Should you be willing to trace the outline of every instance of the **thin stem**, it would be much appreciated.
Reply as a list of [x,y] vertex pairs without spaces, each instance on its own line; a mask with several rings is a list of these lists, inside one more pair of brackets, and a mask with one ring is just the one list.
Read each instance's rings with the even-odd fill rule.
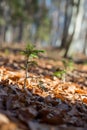
[[24,86],[25,89],[26,87],[26,83],[28,75],[28,61],[29,57],[27,55],[26,59],[25,68],[26,68],[25,73]]

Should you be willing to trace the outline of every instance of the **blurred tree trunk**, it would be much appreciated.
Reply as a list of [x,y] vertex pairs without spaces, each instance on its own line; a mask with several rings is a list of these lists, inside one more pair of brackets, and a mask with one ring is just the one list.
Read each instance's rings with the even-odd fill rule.
[[83,54],[87,55],[86,54],[87,43],[87,26],[86,29],[85,41],[83,49]]
[[23,37],[23,26],[24,28],[23,23],[21,20],[18,25],[19,30],[18,35],[18,37],[17,42],[21,42]]
[[[74,0],[73,1],[72,5],[73,4],[75,4],[71,6],[73,7],[73,12],[71,22],[71,26],[72,26],[71,28],[69,27],[70,30],[68,30],[68,34],[66,40],[65,44],[66,43],[64,46],[66,50],[65,51],[64,57],[67,57],[69,49],[73,39],[73,37],[75,33],[76,26],[77,18],[79,12],[80,0],[77,1],[77,2]],[[71,29],[72,27],[73,27],[72,32]],[[76,9],[76,13],[75,11]]]
[[60,27],[59,29],[60,23],[59,22],[60,18],[59,20],[59,15],[61,8],[61,3],[63,3],[58,1],[60,0],[53,0],[52,3],[52,5],[56,5],[54,6],[58,8],[54,9],[56,10],[52,12],[51,17],[51,22],[52,26],[51,24],[52,27],[50,31],[51,31],[50,42],[49,40],[50,45],[54,47],[58,45],[56,44],[58,39],[59,39],[59,34],[58,36],[60,29],[59,31]]
[[72,13],[72,1],[70,0],[66,0],[65,11],[64,25],[63,31],[63,35],[61,43],[61,48],[65,48],[67,39],[69,26],[71,21]]
[[5,42],[5,38],[6,26],[4,25],[2,26],[1,27],[1,41],[2,43]]
[[0,43],[2,44],[4,41],[4,37],[3,28],[0,24]]

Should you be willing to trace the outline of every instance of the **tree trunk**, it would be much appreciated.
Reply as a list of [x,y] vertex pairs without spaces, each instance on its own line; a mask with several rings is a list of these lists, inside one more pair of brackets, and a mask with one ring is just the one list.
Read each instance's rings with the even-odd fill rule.
[[68,32],[71,20],[72,14],[72,9],[73,5],[71,4],[73,4],[71,0],[66,0],[65,13],[64,27],[63,31],[63,35],[61,43],[61,48],[65,48],[67,41]]
[[85,41],[83,49],[83,54],[87,55],[86,54],[87,43],[87,27],[86,30]]
[[[75,14],[74,12],[74,7],[73,8],[73,12],[71,24],[74,22],[73,27],[72,35],[71,33],[70,35],[68,31],[68,34],[65,46],[66,50],[64,56],[65,57],[67,57],[70,46],[72,42],[75,31],[76,27],[77,18],[79,10],[80,0],[79,0],[76,2],[78,3],[73,5],[76,6],[76,10],[77,9]],[[74,20],[74,21],[73,22],[73,20]]]
[[23,34],[23,23],[24,22],[20,21],[18,27],[19,28],[18,37],[17,41],[20,42],[22,42]]

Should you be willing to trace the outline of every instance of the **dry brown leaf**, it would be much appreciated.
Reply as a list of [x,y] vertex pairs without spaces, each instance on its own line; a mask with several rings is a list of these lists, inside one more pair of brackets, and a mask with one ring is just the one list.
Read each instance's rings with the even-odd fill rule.
[[85,95],[86,94],[87,96],[87,91],[85,90],[80,89],[76,89],[75,92],[79,94],[84,94]]
[[87,105],[87,98],[83,98],[83,103],[86,103]]

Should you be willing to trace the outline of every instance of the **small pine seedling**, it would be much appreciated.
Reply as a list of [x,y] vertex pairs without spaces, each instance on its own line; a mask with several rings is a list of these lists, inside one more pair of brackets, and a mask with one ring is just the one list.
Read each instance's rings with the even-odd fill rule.
[[23,56],[24,54],[26,59],[25,68],[25,76],[24,85],[24,89],[26,87],[26,83],[28,76],[28,67],[33,64],[35,64],[35,61],[31,60],[34,58],[37,58],[39,53],[43,53],[46,51],[42,50],[39,50],[35,49],[34,45],[30,44],[27,44],[25,49],[26,50],[22,51]]

